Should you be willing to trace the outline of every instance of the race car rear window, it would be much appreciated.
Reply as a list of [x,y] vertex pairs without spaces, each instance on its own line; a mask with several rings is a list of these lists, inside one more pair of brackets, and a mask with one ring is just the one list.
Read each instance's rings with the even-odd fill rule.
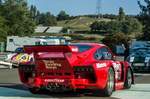
[[79,52],[83,52],[88,50],[93,47],[89,45],[77,45],[79,44],[73,46],[77,46],[79,50]]

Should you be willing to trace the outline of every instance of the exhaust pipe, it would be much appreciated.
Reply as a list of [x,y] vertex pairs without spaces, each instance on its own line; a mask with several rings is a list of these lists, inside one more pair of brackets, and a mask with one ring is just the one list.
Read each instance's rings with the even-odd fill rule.
[[69,86],[63,85],[56,83],[49,83],[46,87],[46,89],[52,92],[61,92],[68,91],[72,90]]

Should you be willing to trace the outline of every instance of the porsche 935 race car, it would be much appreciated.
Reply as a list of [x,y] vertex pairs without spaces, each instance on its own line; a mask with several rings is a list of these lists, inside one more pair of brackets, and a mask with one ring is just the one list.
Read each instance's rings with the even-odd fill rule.
[[114,55],[108,47],[102,44],[92,43],[80,43],[78,44],[60,45],[48,46],[50,45],[44,46],[26,46],[24,47],[24,51],[29,54],[33,54],[34,58],[33,62],[20,63],[19,68],[19,73],[21,81],[29,88],[30,92],[35,93],[37,93],[42,89],[48,90],[52,92],[76,91],[81,89],[82,90],[91,90],[91,92],[98,94],[102,94],[105,96],[110,96],[113,92],[113,91],[121,89],[129,89],[134,82],[134,79],[132,69],[128,63],[128,62],[124,61],[120,61],[114,60]]

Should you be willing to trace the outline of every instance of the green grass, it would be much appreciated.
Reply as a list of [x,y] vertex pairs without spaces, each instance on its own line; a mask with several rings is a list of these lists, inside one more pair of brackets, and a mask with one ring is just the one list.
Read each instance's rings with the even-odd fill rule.
[[77,18],[70,20],[58,21],[57,25],[58,23],[58,26],[68,27],[75,31],[89,31],[90,30],[90,26],[93,22],[98,21],[110,21],[110,19],[103,19],[99,20],[95,18],[85,17],[77,17]]

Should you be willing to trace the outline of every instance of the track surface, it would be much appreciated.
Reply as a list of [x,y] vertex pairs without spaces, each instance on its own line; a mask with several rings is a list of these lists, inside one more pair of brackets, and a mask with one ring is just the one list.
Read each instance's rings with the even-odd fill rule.
[[149,99],[150,97],[150,74],[136,74],[135,77],[135,82],[136,84],[132,86],[132,88],[128,90],[121,90],[114,92],[112,96],[110,97],[100,97],[94,96],[88,93],[87,94],[77,93],[78,94],[72,93],[64,93],[58,94],[42,93],[38,95],[34,95],[32,94],[20,83],[18,75],[17,69],[11,69],[13,70],[6,69],[2,69],[1,67],[0,72],[0,99],[80,99],[78,98],[83,99]]

